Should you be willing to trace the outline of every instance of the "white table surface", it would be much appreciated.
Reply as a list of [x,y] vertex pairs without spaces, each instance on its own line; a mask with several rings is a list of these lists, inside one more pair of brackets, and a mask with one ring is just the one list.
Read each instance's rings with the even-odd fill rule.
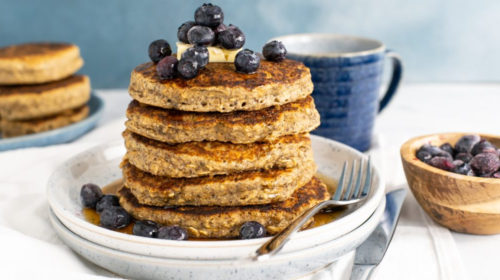
[[[404,141],[415,136],[439,132],[464,131],[500,134],[500,84],[404,84],[388,108],[379,116],[376,126],[376,133],[380,136],[382,147],[381,154],[383,158],[385,175],[388,190],[401,186],[406,187],[404,175],[399,156],[399,148]],[[498,254],[500,247],[500,235],[488,236],[478,236],[455,233],[450,234],[446,231],[436,234],[436,227],[424,226],[426,218],[410,193],[403,208],[401,219],[392,244],[374,279],[450,279],[451,272],[459,272],[463,279],[500,279],[498,265],[500,258]],[[130,98],[125,90],[102,90],[98,92],[105,98],[106,106],[103,117],[97,126],[101,126],[123,117]],[[0,248],[0,261],[8,260],[16,245],[12,244],[10,248]],[[447,262],[439,258],[428,260],[433,247],[437,255],[445,255]],[[441,239],[435,238],[444,232],[447,237],[445,246],[439,245]],[[13,157],[2,157],[0,153],[0,165],[8,166],[5,161]],[[87,263],[89,271],[95,270],[98,275],[102,273]],[[427,234],[433,238],[426,239],[416,238]],[[23,153],[23,157],[29,157],[29,153]],[[92,141],[100,141],[92,136]],[[0,192],[0,204],[3,199]],[[439,251],[440,246],[446,250]],[[433,262],[440,263],[432,266]]]

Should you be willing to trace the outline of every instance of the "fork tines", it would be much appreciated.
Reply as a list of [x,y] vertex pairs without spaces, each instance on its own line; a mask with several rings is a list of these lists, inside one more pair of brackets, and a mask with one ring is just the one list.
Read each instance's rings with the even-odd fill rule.
[[359,165],[357,169],[356,176],[354,176],[356,168],[358,161],[354,159],[351,165],[349,176],[347,183],[345,181],[346,173],[349,163],[345,160],[342,170],[335,193],[334,194],[331,199],[333,200],[342,201],[354,199],[358,199],[367,195],[369,192],[371,184],[371,160],[369,156],[365,167],[363,169],[363,162],[362,158],[359,162]]

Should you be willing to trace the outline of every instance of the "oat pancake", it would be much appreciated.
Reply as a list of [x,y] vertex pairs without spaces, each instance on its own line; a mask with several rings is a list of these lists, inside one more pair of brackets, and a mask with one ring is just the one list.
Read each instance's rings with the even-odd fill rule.
[[265,170],[248,171],[224,175],[206,176],[190,178],[174,178],[162,176],[156,176],[140,170],[125,160],[122,164],[124,183],[137,198],[139,202],[143,204],[159,206],[172,205],[210,205],[227,206],[253,204],[263,204],[285,200],[298,188],[310,180],[316,172],[316,166],[313,161],[306,161],[293,168],[277,168]]
[[88,101],[90,97],[90,86],[89,77],[81,75],[74,75],[60,81],[53,82],[37,85],[15,86],[0,86],[0,114],[3,119],[12,120],[21,120],[37,118],[53,115],[69,109],[80,107]]
[[316,128],[320,122],[319,114],[315,107],[313,98],[309,96],[300,100],[279,106],[274,106],[256,111],[238,111],[227,113],[210,112],[206,113],[186,112],[159,108],[142,104],[136,101],[132,101],[127,110],[127,118],[126,127],[131,131],[151,139],[174,144],[195,141],[216,141],[238,143],[250,143],[258,141],[269,141],[285,135],[306,133]]
[[141,204],[134,196],[128,188],[124,187],[118,192],[120,199],[120,204],[137,219],[142,220],[151,220],[161,224],[172,225],[178,225],[187,229],[191,237],[220,238],[233,238],[238,236],[241,225],[248,221],[256,221],[262,224],[266,229],[269,234],[274,234],[284,229],[293,220],[308,209],[330,197],[326,186],[315,177],[303,186],[297,189],[290,198],[282,202],[263,205],[253,205],[226,207],[214,207],[209,206],[195,207],[191,206],[175,207],[170,208],[149,206]]
[[65,126],[79,121],[87,117],[89,110],[88,106],[86,105],[75,109],[70,109],[56,115],[32,120],[10,121],[3,119],[1,121],[1,128],[2,137],[12,137],[41,132],[50,130]]
[[276,168],[287,168],[294,167],[303,162],[313,160],[310,138],[307,134],[285,136],[269,142],[259,142],[247,144],[238,144],[219,142],[191,142],[172,145],[152,140],[126,130],[123,134],[127,151],[126,158],[135,166],[142,170],[155,175],[174,177],[197,177],[207,175],[217,175],[252,170]]
[[73,74],[81,68],[83,64],[79,49],[76,45],[64,43],[47,43],[31,43],[9,46],[0,48],[0,85],[36,84],[59,80],[67,77]]
[[195,78],[188,80],[179,77],[174,79],[161,81],[156,72],[156,66],[151,62],[140,65],[133,70],[129,87],[129,92],[132,97],[142,103],[164,108],[187,111],[206,112],[214,111],[219,112],[229,112],[237,110],[257,110],[276,105],[281,105],[301,99],[312,93],[313,86],[309,69],[301,63],[293,60],[285,60],[279,63],[262,60],[259,69],[253,74],[236,73],[234,63],[210,63],[204,68],[199,73]]

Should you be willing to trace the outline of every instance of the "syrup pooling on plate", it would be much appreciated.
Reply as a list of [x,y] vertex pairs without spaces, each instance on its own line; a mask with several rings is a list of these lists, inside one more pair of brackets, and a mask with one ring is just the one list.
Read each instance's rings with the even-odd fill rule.
[[[335,220],[341,216],[344,212],[345,208],[339,208],[329,212],[325,212],[319,213],[314,216],[314,221],[308,229],[318,227],[329,223]],[[94,209],[88,208],[84,208],[82,212],[86,220],[91,223],[99,226],[100,222],[100,218],[98,213]],[[103,194],[116,194],[123,184],[123,179],[120,178],[103,187],[102,190]],[[333,194],[337,186],[337,180],[320,173],[315,174],[322,182],[326,184],[330,193]],[[125,227],[121,229],[116,229],[115,231],[124,233],[128,234],[132,234],[132,230],[135,223],[135,220],[132,223]],[[225,239],[195,238],[194,238],[190,237],[189,240],[196,241],[206,241],[227,240]]]

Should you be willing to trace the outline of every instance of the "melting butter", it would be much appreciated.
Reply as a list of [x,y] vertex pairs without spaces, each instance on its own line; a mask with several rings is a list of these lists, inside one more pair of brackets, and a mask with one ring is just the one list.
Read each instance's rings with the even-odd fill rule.
[[[209,62],[224,62],[233,63],[235,59],[236,54],[240,51],[242,50],[242,48],[238,49],[230,50],[222,48],[215,46],[208,46],[207,48],[209,52]],[[192,44],[187,44],[180,42],[176,42],[177,48],[177,59],[180,60],[183,53],[189,48],[193,46]]]

